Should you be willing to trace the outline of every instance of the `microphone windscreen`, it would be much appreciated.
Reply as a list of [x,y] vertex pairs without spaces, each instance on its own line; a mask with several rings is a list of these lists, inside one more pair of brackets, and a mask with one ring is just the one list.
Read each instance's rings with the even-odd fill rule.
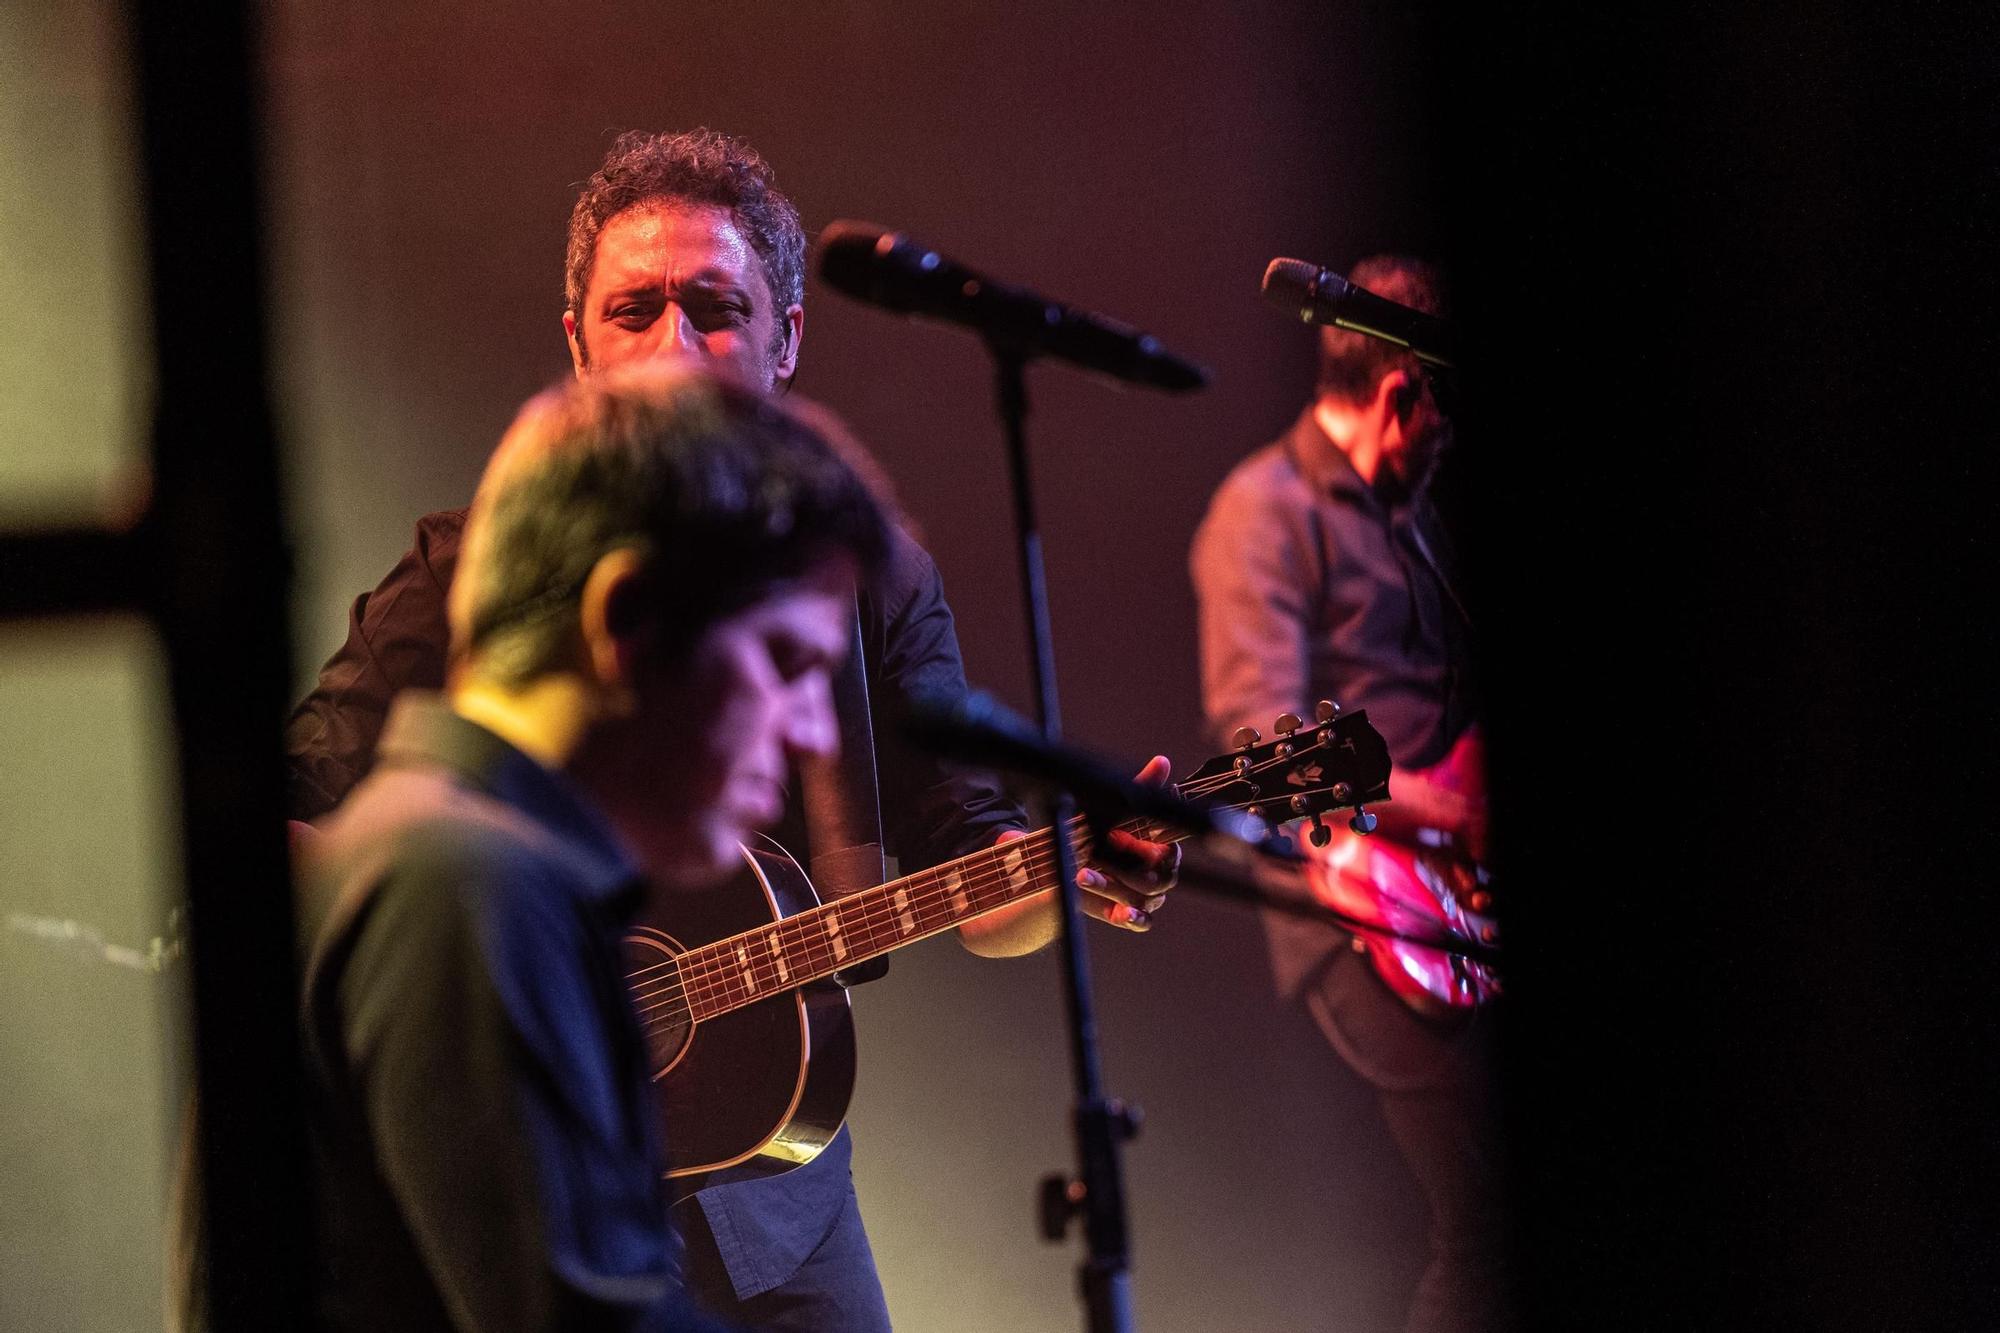
[[840,220],[828,224],[821,232],[818,243],[819,275],[831,288],[866,301],[876,299],[881,258],[892,252],[900,237],[888,229],[864,222]]

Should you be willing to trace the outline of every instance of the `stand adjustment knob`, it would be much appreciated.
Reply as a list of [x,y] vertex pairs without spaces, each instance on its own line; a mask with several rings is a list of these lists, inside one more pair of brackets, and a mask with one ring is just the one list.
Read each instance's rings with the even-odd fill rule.
[[1060,1174],[1050,1174],[1039,1182],[1037,1205],[1038,1224],[1042,1237],[1049,1242],[1059,1242],[1064,1238],[1070,1221],[1081,1209],[1086,1196],[1086,1189],[1082,1182]]

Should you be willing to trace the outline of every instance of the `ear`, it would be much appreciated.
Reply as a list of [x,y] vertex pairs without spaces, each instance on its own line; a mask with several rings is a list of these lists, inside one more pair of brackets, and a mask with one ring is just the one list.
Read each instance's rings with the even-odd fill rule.
[[579,621],[585,669],[607,699],[629,700],[641,665],[654,649],[658,623],[647,603],[648,581],[643,557],[632,548],[619,548],[600,557],[587,577],[581,597]]
[[1423,391],[1423,384],[1406,370],[1396,370],[1384,376],[1378,391],[1385,399],[1387,408],[1397,421],[1407,426],[1420,403]]
[[585,376],[587,368],[587,358],[585,346],[579,334],[575,312],[565,310],[562,316],[566,342],[570,353],[574,373],[579,379]]
[[774,372],[774,387],[782,388],[789,385],[796,372],[797,362],[803,331],[804,314],[802,305],[794,304],[785,309],[782,317],[785,325],[785,343]]

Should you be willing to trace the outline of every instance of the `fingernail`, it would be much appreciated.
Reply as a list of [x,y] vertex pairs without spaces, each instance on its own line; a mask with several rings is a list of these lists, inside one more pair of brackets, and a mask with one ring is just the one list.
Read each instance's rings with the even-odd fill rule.
[[1090,868],[1084,868],[1079,873],[1079,881],[1084,887],[1093,888],[1103,888],[1107,882],[1105,877],[1102,873]]
[[1137,908],[1128,906],[1125,910],[1127,923],[1132,929],[1141,930],[1149,928],[1150,924],[1150,915]]

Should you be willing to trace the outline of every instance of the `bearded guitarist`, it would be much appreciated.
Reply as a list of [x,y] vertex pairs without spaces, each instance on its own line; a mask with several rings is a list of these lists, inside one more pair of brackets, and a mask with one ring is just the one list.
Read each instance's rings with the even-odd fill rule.
[[[1277,713],[1312,716],[1318,699],[1366,710],[1396,762],[1375,835],[1357,839],[1342,824],[1314,826],[1302,841],[1319,849],[1318,893],[1352,917],[1420,935],[1450,929],[1494,943],[1486,869],[1486,799],[1466,620],[1432,493],[1450,431],[1411,352],[1378,338],[1325,326],[1315,399],[1283,438],[1246,458],[1220,486],[1192,545],[1191,572],[1199,605],[1205,714],[1221,743],[1242,746]],[[1408,1317],[1412,1331],[1506,1327],[1498,1145],[1488,1063],[1498,976],[1478,963],[1372,936],[1267,914],[1274,977],[1286,998],[1302,1001],[1340,1057],[1376,1089],[1384,1118],[1429,1202],[1431,1256]],[[1381,256],[1355,266],[1349,280],[1379,296],[1434,314],[1442,314],[1441,277],[1427,263]]]

